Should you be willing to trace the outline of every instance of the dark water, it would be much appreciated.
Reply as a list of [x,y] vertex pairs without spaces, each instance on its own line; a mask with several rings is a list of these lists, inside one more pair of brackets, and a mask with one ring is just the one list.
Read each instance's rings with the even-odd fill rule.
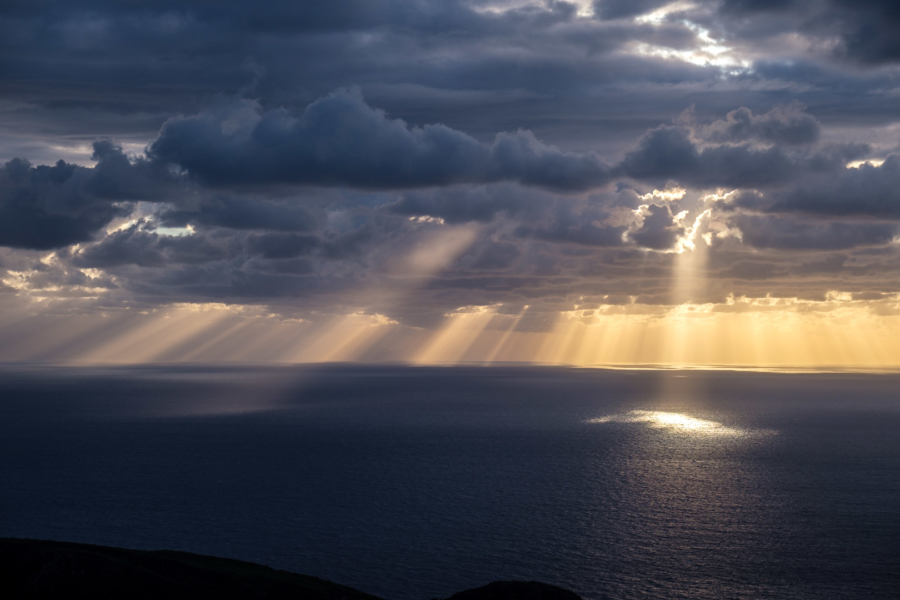
[[550,368],[180,368],[80,369],[1,367],[0,382],[0,534],[144,548],[169,548],[244,559],[333,580],[395,600],[437,598],[496,579],[536,579],[568,587],[588,598],[899,598],[900,590],[900,376],[884,375],[570,370]]

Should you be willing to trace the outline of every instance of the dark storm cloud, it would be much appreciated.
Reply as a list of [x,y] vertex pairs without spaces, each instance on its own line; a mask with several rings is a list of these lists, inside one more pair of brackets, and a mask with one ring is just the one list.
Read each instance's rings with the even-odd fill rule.
[[784,192],[771,208],[772,211],[797,212],[836,216],[866,216],[896,219],[900,218],[900,155],[889,155],[881,166],[874,166],[867,163],[856,168],[844,169],[807,181],[793,190]]
[[23,159],[15,159],[0,167],[0,245],[23,248],[42,249],[55,248],[89,240],[116,217],[127,215],[131,208],[122,202],[156,199],[168,177],[144,159],[129,160],[120,148],[105,140],[94,143],[94,159],[98,161],[95,168],[89,169],[59,161],[53,166],[33,166]]
[[145,267],[162,267],[175,264],[203,264],[223,259],[235,254],[236,249],[229,238],[216,239],[201,235],[181,236],[167,236],[143,229],[143,223],[135,223],[129,227],[115,232],[107,236],[100,242],[80,250],[73,257],[74,264],[83,267],[105,268],[129,264]]
[[439,124],[412,127],[367,105],[358,90],[338,91],[312,103],[297,116],[282,108],[264,112],[249,102],[167,122],[149,149],[149,156],[158,163],[176,165],[209,185],[284,183],[390,189],[469,183],[508,181],[565,191],[585,190],[606,184],[610,172],[596,155],[569,153],[541,143],[528,131],[498,134],[492,144],[486,145],[465,134]]
[[[4,73],[3,97],[12,101],[16,117],[0,123],[0,157],[27,155],[43,161],[60,157],[46,147],[63,136],[71,143],[104,134],[133,144],[145,144],[168,117],[196,113],[221,94],[256,98],[265,109],[302,107],[337,88],[359,85],[376,105],[414,125],[441,123],[484,141],[498,131],[529,129],[545,140],[538,126],[556,134],[549,121],[571,121],[575,113],[596,112],[597,95],[618,94],[621,83],[645,82],[675,85],[685,81],[713,82],[719,70],[624,52],[637,42],[684,50],[696,44],[697,33],[683,23],[641,24],[630,20],[602,21],[577,17],[575,5],[557,2],[494,13],[467,1],[424,1],[333,4],[226,0],[214,3],[49,2],[27,7],[11,7],[0,22],[0,72]],[[591,133],[579,125],[580,132],[593,137],[635,123],[610,116],[607,124],[597,120]],[[653,102],[654,115],[669,114],[671,101]],[[605,110],[621,111],[618,101],[604,102]],[[27,140],[41,130],[48,137]]]
[[658,250],[667,250],[673,248],[678,240],[684,235],[685,231],[684,227],[676,222],[669,207],[651,204],[647,208],[647,212],[640,227],[628,232],[628,237],[643,247]]
[[295,258],[310,254],[321,246],[321,240],[315,236],[292,234],[267,234],[249,237],[249,250],[253,253],[268,259],[278,259]]
[[550,226],[538,227],[522,226],[516,229],[516,235],[520,237],[532,237],[539,240],[567,244],[573,244],[602,247],[621,246],[623,242],[623,237],[626,227],[603,226],[595,222],[569,223],[557,221]]
[[[43,0],[6,2],[0,10],[0,156],[30,156],[34,162],[91,161],[90,141],[112,137],[93,146],[93,170],[65,162],[44,168],[13,160],[0,173],[0,246],[58,250],[48,266],[48,253],[0,248],[5,272],[23,273],[47,295],[109,284],[116,294],[97,302],[157,304],[186,301],[261,302],[285,311],[358,309],[373,284],[389,290],[399,258],[418,250],[447,254],[446,268],[388,312],[401,321],[432,324],[460,305],[498,303],[551,313],[588,294],[598,303],[673,303],[673,251],[701,210],[711,210],[694,242],[708,253],[711,284],[694,296],[718,303],[730,293],[824,298],[822,281],[838,273],[851,292],[869,286],[881,293],[900,268],[892,243],[900,202],[897,158],[878,167],[844,168],[850,161],[887,155],[897,144],[895,7],[873,1],[702,0],[654,20],[634,19],[671,3],[660,0],[599,0],[590,18],[565,1],[511,7],[486,1],[420,0],[310,2]],[[689,189],[679,201],[651,195],[671,182]],[[139,222],[105,235],[107,226],[132,211]],[[456,236],[471,243],[448,250],[441,244]],[[716,202],[702,199],[717,188],[729,199]],[[189,224],[191,235],[162,235]]]
[[754,115],[750,109],[743,107],[728,113],[725,120],[716,121],[700,129],[700,134],[703,138],[715,143],[755,141],[772,144],[802,145],[815,143],[820,137],[820,125],[815,118],[803,112],[803,107],[796,103],[790,105],[778,107],[762,115]]
[[[429,85],[431,78],[441,79],[441,87],[455,88],[460,79],[482,80],[481,88],[490,83],[489,73],[508,83],[513,76],[524,88],[561,84],[580,87],[573,74],[587,75],[591,57],[611,51],[635,39],[682,44],[695,36],[682,24],[666,24],[656,27],[625,22],[609,23],[576,19],[576,4],[554,2],[501,12],[479,11],[477,3],[453,0],[304,3],[264,0],[250,4],[237,0],[217,2],[47,2],[28,7],[9,7],[0,55],[17,80],[29,72],[34,79],[67,87],[66,71],[95,85],[121,80],[152,90],[154,84],[175,82],[202,92],[228,90],[233,92],[251,82],[255,90],[274,95],[292,79],[315,95],[349,82],[363,83],[373,79],[370,68],[382,73],[381,80],[396,83],[398,79]],[[454,61],[428,60],[448,49],[463,49],[489,38],[498,52],[488,47],[458,53]],[[317,60],[310,64],[295,60],[291,52],[316,54]],[[502,46],[518,47],[528,52],[515,57],[503,56]],[[188,102],[187,95],[172,89],[173,100]],[[53,101],[91,103],[86,96]],[[143,106],[156,104],[164,100],[153,93]],[[94,98],[93,102],[114,105],[113,99]],[[53,59],[65,54],[65,65]],[[109,61],[111,49],[116,50],[115,60]]]
[[637,149],[626,156],[620,167],[623,174],[638,179],[660,180],[675,179],[688,185],[744,187],[766,186],[784,182],[793,175],[797,167],[795,160],[778,147],[757,149],[749,145],[725,145],[701,148],[691,139],[691,132],[687,127],[673,126],[664,126],[651,131],[640,142]]
[[223,227],[235,229],[257,229],[291,231],[310,231],[316,228],[315,219],[302,206],[293,206],[259,199],[219,196],[204,201],[194,210],[172,208],[163,212],[158,217],[161,224],[167,227],[181,227],[192,225]]
[[593,4],[595,15],[603,19],[614,19],[635,16],[645,14],[670,3],[670,0],[596,0]]
[[472,222],[488,222],[500,214],[511,216],[528,215],[541,212],[552,205],[552,199],[544,194],[516,186],[503,185],[462,187],[424,191],[406,192],[395,202],[389,205],[388,209],[399,215],[440,217],[449,223]]
[[[635,150],[626,155],[615,171],[636,179],[663,181],[671,178],[684,184],[700,187],[761,188],[784,184],[811,172],[825,172],[842,169],[847,162],[863,157],[871,151],[866,144],[840,144],[824,147],[814,152],[789,152],[778,145],[760,148],[748,143],[701,146],[693,138],[693,132],[689,127],[677,125],[657,127],[643,137]],[[712,128],[710,135],[746,135],[729,129],[729,125],[726,121],[723,126]],[[771,135],[784,135],[797,138],[796,130],[787,134],[785,129],[762,127]]]
[[485,271],[504,270],[510,268],[522,254],[517,245],[505,242],[490,242],[477,249],[471,259],[466,261],[467,268],[480,271]]
[[892,241],[898,230],[897,225],[878,223],[810,222],[789,218],[766,216],[738,215],[730,223],[741,231],[743,241],[753,247],[792,250],[841,250],[861,246],[886,244]]
[[593,203],[566,201],[555,202],[549,217],[545,217],[542,223],[537,225],[525,224],[518,226],[514,233],[516,237],[533,239],[560,244],[571,244],[589,247],[615,247],[624,245],[624,237],[627,227],[610,225],[605,222],[610,216],[605,206]]
[[900,4],[891,0],[835,0],[833,4],[839,13],[835,17],[840,20],[839,26],[842,33],[843,49],[848,56],[865,62],[878,63],[900,60],[900,40],[897,35],[897,31],[900,26]]
[[790,10],[797,4],[797,0],[723,0],[721,5],[724,12],[746,13],[773,12],[782,12]]
[[892,154],[887,157],[881,165],[864,163],[854,168],[847,168],[839,164],[847,158],[839,152],[834,157],[825,161],[816,172],[799,178],[791,184],[763,193],[756,191],[742,191],[720,207],[725,210],[737,208],[763,212],[804,214],[835,218],[846,217],[864,217],[894,220],[900,219],[900,156]]
[[811,2],[767,0],[725,0],[721,5],[720,15],[725,19],[725,24],[744,31],[753,31],[752,22],[756,20],[773,25],[773,29],[789,28],[801,32],[827,50],[832,56],[870,64],[881,64],[900,60],[900,44],[895,33],[900,22],[900,6],[892,0],[828,0]]
[[56,248],[91,240],[95,234],[117,217],[131,213],[131,201],[177,200],[177,192],[184,189],[174,174],[142,157],[128,158],[120,147],[107,140],[94,142],[93,159],[98,162],[94,168],[86,168],[59,161],[53,166],[33,166],[23,159],[13,159],[0,168],[0,245],[23,248],[42,249]]
[[52,167],[44,166],[34,167],[25,160],[15,159],[0,167],[0,245],[19,248],[40,249],[51,249],[89,240],[102,228],[115,218],[127,214],[128,210],[103,200],[94,198],[85,192],[86,182],[92,172],[61,161]]
[[308,275],[314,273],[315,269],[315,264],[311,260],[303,258],[298,259],[280,260],[259,260],[255,259],[247,262],[245,266],[248,270],[260,272],[275,275]]

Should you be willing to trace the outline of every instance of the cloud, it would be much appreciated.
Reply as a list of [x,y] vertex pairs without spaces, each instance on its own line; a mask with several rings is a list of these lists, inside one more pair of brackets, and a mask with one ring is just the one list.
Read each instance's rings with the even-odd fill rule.
[[119,146],[108,140],[98,140],[93,143],[93,157],[96,167],[88,168],[59,161],[53,166],[33,166],[25,159],[13,159],[0,168],[0,245],[20,248],[41,249],[57,248],[91,240],[114,219],[130,214],[133,201],[176,201],[189,190],[178,176],[142,157],[129,158]]
[[803,112],[803,108],[798,102],[775,108],[761,115],[754,115],[750,109],[743,107],[728,113],[725,120],[716,121],[699,129],[699,136],[714,143],[740,143],[748,141],[757,141],[770,144],[803,145],[815,143],[819,140],[821,127],[815,118]]
[[785,190],[775,196],[769,209],[773,212],[799,212],[835,216],[865,216],[895,219],[900,218],[900,155],[889,155],[879,167],[865,162],[857,168],[842,168],[805,181],[793,188]]
[[130,212],[128,208],[116,205],[91,193],[93,171],[59,161],[54,167],[44,166],[34,167],[24,159],[14,159],[0,167],[0,245],[19,248],[38,249],[57,248],[89,240],[115,218],[126,215]]
[[834,0],[831,4],[833,12],[831,16],[837,21],[842,41],[839,51],[851,58],[865,63],[882,63],[900,60],[900,41],[895,34],[900,23],[900,6],[890,0]]
[[753,247],[789,250],[840,250],[869,245],[889,244],[897,233],[898,228],[895,224],[877,223],[810,222],[796,219],[770,216],[737,215],[731,219],[730,224],[741,231],[743,241]]
[[[550,322],[574,303],[665,306],[689,297],[717,302],[739,295],[818,298],[839,285],[856,294],[892,291],[900,263],[895,236],[900,207],[896,136],[898,76],[893,5],[878,2],[735,0],[595,2],[593,15],[568,2],[506,3],[425,0],[321,3],[136,1],[124,3],[49,0],[7,3],[0,26],[3,90],[0,99],[0,157],[28,156],[0,167],[0,283],[6,297],[76,298],[85,311],[207,300],[264,304],[270,312],[302,316],[358,309],[409,272],[410,256],[420,256],[422,280],[389,310],[398,321],[433,324],[460,306],[494,303],[522,307]],[[710,281],[688,295],[672,291],[675,247],[701,213],[706,215],[693,235]],[[844,167],[866,157],[888,158],[879,166]],[[652,193],[671,183],[686,191],[679,197]],[[164,228],[189,226],[192,235],[168,236]]]
[[673,126],[664,126],[653,130],[641,139],[637,149],[626,155],[620,167],[622,173],[635,179],[656,180],[675,179],[682,183],[701,186],[755,187],[771,185],[786,181],[794,173],[794,161],[778,147],[758,150],[748,145],[722,145],[700,149],[691,138],[691,132],[687,127]]
[[510,268],[522,254],[517,245],[506,242],[490,242],[481,246],[476,253],[468,263],[467,267],[474,270],[483,271],[487,271],[504,270]]
[[599,18],[606,19],[614,19],[642,15],[653,11],[661,7],[671,3],[670,0],[595,0],[593,4],[594,12]]
[[[750,29],[748,22],[758,21],[775,24],[774,29],[788,28],[801,33],[832,57],[846,59],[861,63],[882,64],[900,60],[900,45],[895,34],[900,18],[900,8],[891,0],[827,0],[819,2],[809,2],[766,0],[726,0],[721,5],[720,15],[725,18],[725,25],[744,30]],[[773,18],[783,21],[778,24]]]
[[746,280],[768,280],[778,275],[783,274],[777,264],[769,262],[749,261],[738,261],[729,268],[719,273],[719,277],[732,278]]
[[211,227],[223,227],[235,229],[258,229],[282,231],[313,231],[316,227],[316,221],[304,207],[258,199],[225,196],[221,195],[202,201],[194,211],[180,207],[167,209],[158,215],[159,222],[166,227],[183,227],[189,225],[199,225]]
[[726,12],[732,12],[741,14],[767,12],[781,12],[791,10],[797,4],[796,0],[724,0],[721,5],[721,9]]
[[521,238],[531,238],[542,241],[563,244],[571,244],[589,247],[618,247],[624,245],[624,235],[627,230],[625,225],[613,225],[608,223],[609,213],[605,211],[605,206],[589,202],[579,202],[564,201],[553,204],[553,211],[538,224],[523,224],[515,229],[514,236]]
[[[789,153],[778,145],[760,148],[746,142],[737,144],[727,143],[703,146],[695,139],[691,127],[677,125],[657,127],[641,138],[636,149],[628,153],[615,171],[638,180],[663,181],[674,179],[680,183],[699,187],[764,188],[787,184],[807,174],[843,169],[845,164],[870,152],[870,146],[856,143],[834,144],[809,152],[805,151]],[[726,120],[725,125],[710,130],[710,135],[730,135],[735,138],[753,133],[754,127],[749,131],[740,132],[740,128],[731,128]],[[765,132],[772,136],[783,135],[798,137],[796,133],[786,134],[784,129],[772,129],[767,125],[755,130],[755,136]]]
[[501,184],[488,186],[463,187],[457,186],[452,188],[407,192],[403,193],[398,200],[387,207],[390,212],[402,215],[439,217],[450,223],[477,222],[489,222],[499,215],[510,217],[539,214],[553,204],[553,198],[545,194],[518,186]]
[[685,228],[674,218],[669,207],[652,204],[647,207],[640,227],[628,232],[628,238],[643,247],[658,250],[665,250],[672,249],[680,238],[685,235]]
[[237,250],[228,239],[215,240],[203,235],[165,236],[143,229],[144,223],[138,222],[124,229],[115,232],[105,237],[102,241],[78,250],[73,256],[73,263],[81,267],[106,268],[124,265],[136,265],[142,267],[161,267],[180,264],[202,264],[224,259],[235,254]]
[[252,236],[248,241],[249,250],[253,253],[269,259],[278,259],[295,258],[308,255],[320,247],[322,243],[319,238],[311,235],[285,234],[277,233]]
[[155,163],[177,165],[208,185],[287,183],[381,189],[391,189],[508,181],[562,191],[581,191],[605,185],[609,178],[609,170],[595,154],[565,152],[544,144],[528,131],[498,134],[489,146],[463,133],[440,124],[412,127],[366,104],[358,90],[340,90],[314,102],[297,116],[284,109],[262,110],[253,103],[243,100],[236,105],[168,121],[147,152]]

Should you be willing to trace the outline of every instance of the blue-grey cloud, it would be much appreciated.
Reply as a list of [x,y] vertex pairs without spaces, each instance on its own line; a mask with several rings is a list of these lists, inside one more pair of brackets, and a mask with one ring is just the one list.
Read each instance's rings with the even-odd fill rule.
[[768,216],[740,215],[733,218],[732,224],[741,231],[743,241],[753,247],[789,250],[842,250],[861,246],[886,244],[892,241],[898,231],[898,226],[890,223],[881,223],[807,222],[799,219]]
[[105,268],[126,265],[135,265],[143,267],[163,267],[182,264],[203,264],[223,259],[240,254],[240,246],[229,239],[212,239],[202,235],[180,236],[161,235],[145,229],[143,223],[139,222],[126,228],[112,233],[96,244],[80,249],[73,257],[73,263],[79,267]]
[[819,122],[813,117],[803,112],[803,107],[796,103],[778,107],[764,114],[756,115],[748,108],[742,107],[728,113],[725,120],[718,120],[702,128],[699,134],[704,138],[715,143],[739,143],[749,141],[757,141],[770,144],[801,145],[811,144],[819,141],[821,129]]
[[169,209],[161,213],[158,217],[161,224],[168,227],[183,227],[189,225],[195,225],[221,227],[236,229],[258,229],[282,231],[310,231],[315,229],[316,222],[313,216],[301,206],[273,202],[262,199],[224,196],[218,195],[202,202],[194,209],[178,207]]
[[[491,11],[479,0],[339,0],[333,3],[145,0],[10,0],[0,10],[0,158],[27,157],[0,166],[0,271],[5,293],[96,297],[96,306],[202,301],[265,303],[277,311],[354,310],[372,288],[390,289],[399,257],[457,235],[471,245],[457,248],[431,280],[388,311],[396,319],[426,324],[465,304],[494,303],[551,312],[582,296],[596,303],[672,303],[673,249],[704,209],[693,241],[706,256],[710,283],[693,298],[718,303],[729,295],[823,298],[826,288],[881,295],[894,288],[900,261],[893,239],[900,216],[896,123],[898,61],[895,2],[703,0],[675,7],[661,0],[597,0],[592,16],[568,2],[494,4]],[[883,165],[847,169],[850,161],[887,157]],[[687,189],[679,200],[652,193],[676,185]]]
[[770,210],[776,212],[800,212],[836,216],[864,216],[900,219],[900,155],[890,155],[879,167],[865,162],[857,168],[840,169],[833,173],[806,181],[793,189],[782,192],[771,206]]
[[[703,146],[693,138],[693,131],[688,127],[676,125],[656,128],[645,135],[640,141],[637,148],[628,154],[617,168],[617,172],[639,180],[660,181],[673,179],[685,184],[701,187],[763,188],[786,184],[810,173],[826,173],[842,169],[850,161],[866,156],[871,148],[865,144],[841,144],[823,148],[814,152],[790,152],[778,145],[759,147],[747,142],[737,144],[725,143]],[[729,131],[727,121],[724,127],[712,129],[712,135],[732,135],[737,137],[738,133]]]
[[369,188],[411,188],[454,184],[508,181],[565,191],[579,191],[604,185],[609,179],[609,169],[594,154],[565,152],[544,144],[528,131],[498,134],[492,144],[483,144],[468,135],[439,124],[412,127],[367,105],[358,90],[338,91],[310,104],[299,116],[281,108],[265,112],[247,101],[232,107],[168,121],[149,149],[149,156],[158,163],[176,165],[208,185],[288,183]]
[[656,250],[667,250],[673,248],[678,240],[686,233],[683,226],[676,222],[669,207],[652,204],[647,207],[647,212],[643,219],[640,227],[629,232],[627,236],[641,246]]

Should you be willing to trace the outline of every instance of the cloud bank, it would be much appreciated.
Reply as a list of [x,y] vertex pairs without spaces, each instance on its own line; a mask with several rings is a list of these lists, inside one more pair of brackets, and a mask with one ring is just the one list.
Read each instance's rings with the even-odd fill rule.
[[896,105],[900,50],[894,35],[900,14],[890,2],[646,1],[549,2],[399,1],[319,5],[279,2],[48,2],[6,2],[0,21],[0,60],[5,76],[0,107],[0,303],[82,314],[153,310],[182,303],[248,306],[301,323],[352,314],[377,315],[414,327],[432,327],[462,307],[487,307],[523,317],[517,327],[548,328],[555,315],[600,310],[647,313],[685,303],[725,311],[746,302],[868,298],[885,312],[898,290],[900,203],[900,117]]

